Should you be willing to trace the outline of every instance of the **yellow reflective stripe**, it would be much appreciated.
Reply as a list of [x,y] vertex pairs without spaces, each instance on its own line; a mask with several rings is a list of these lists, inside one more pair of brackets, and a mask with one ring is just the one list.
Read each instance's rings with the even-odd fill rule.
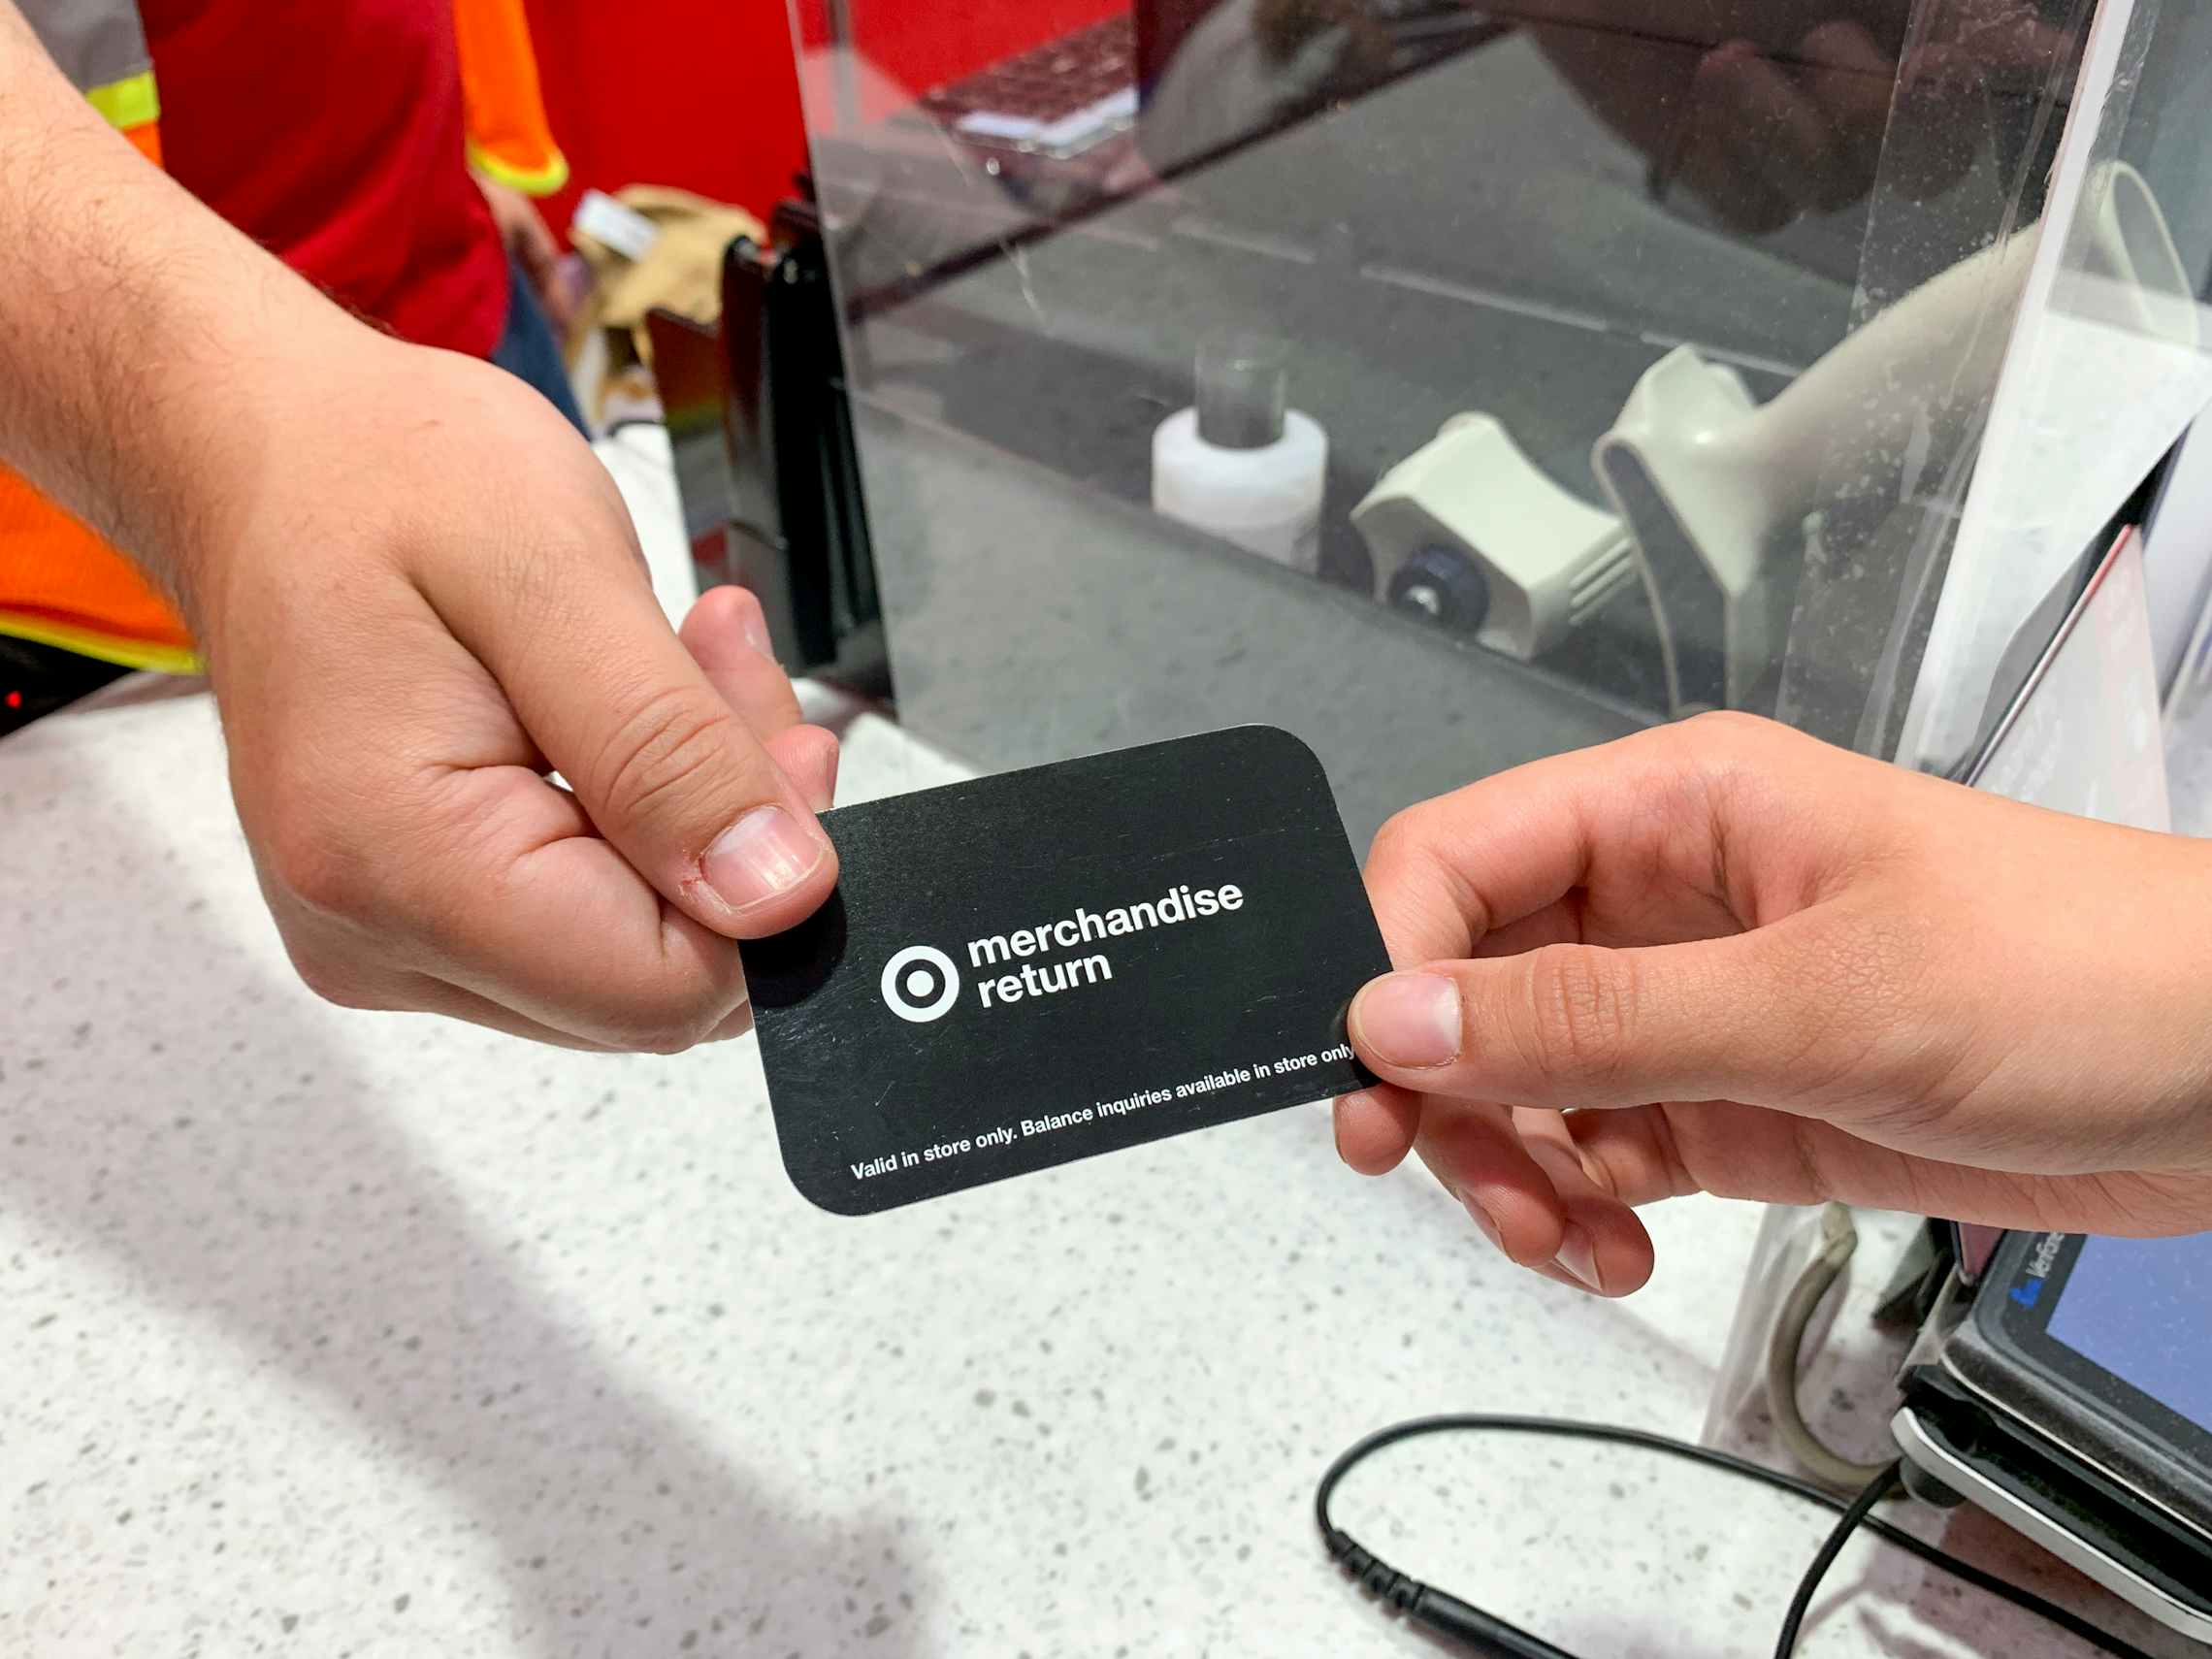
[[191,648],[136,640],[21,615],[0,612],[0,634],[54,647],[126,667],[174,674],[195,674],[202,670],[202,662]]
[[469,162],[477,172],[492,179],[535,197],[548,196],[560,190],[569,179],[569,166],[564,154],[556,149],[545,165],[534,170],[514,166],[470,141],[467,147]]
[[114,127],[126,131],[155,121],[159,115],[159,100],[153,72],[149,70],[89,89],[85,95],[95,110]]

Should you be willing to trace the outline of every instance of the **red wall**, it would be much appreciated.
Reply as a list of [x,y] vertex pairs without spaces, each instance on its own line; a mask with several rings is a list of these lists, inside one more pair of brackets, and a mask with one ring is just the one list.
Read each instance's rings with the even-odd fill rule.
[[[631,183],[673,184],[765,214],[806,162],[795,55],[784,0],[640,0],[616,8],[596,0],[527,0],[552,130],[571,163],[571,184],[546,206],[557,228],[563,228],[582,187],[612,191]],[[975,0],[960,6],[942,0],[857,0],[864,53],[881,72],[919,91],[1125,9],[1129,0]],[[797,0],[808,41],[823,38],[824,0]]]

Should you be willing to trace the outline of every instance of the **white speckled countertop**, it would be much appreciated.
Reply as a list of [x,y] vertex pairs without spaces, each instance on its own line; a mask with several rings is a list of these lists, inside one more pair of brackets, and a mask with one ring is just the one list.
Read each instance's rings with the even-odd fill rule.
[[[1655,1211],[1659,1277],[1628,1303],[1600,1304],[1502,1266],[1425,1178],[1361,1182],[1336,1164],[1319,1109],[1295,1110],[863,1221],[815,1212],[783,1178],[750,1039],[673,1058],[569,1056],[428,1018],[352,1014],[316,1003],[290,975],[229,810],[214,711],[199,697],[50,719],[0,748],[0,1654],[519,1656],[1429,1654],[1325,1566],[1308,1516],[1312,1480],[1342,1444],[1394,1417],[1446,1409],[1545,1410],[1697,1433],[1757,1212],[1701,1200]],[[1378,1549],[1592,1658],[1762,1653],[1822,1522],[1712,1477],[1574,1448],[1460,1441],[1410,1448],[1347,1482],[1343,1513]],[[1835,1579],[1807,1654],[2073,1651],[1887,1554],[1855,1548]],[[848,793],[931,782],[942,764],[871,717],[850,733]]]

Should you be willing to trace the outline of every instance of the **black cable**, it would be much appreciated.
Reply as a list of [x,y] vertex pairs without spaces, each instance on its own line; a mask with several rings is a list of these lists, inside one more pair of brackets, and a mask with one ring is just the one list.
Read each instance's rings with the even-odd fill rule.
[[[1452,1414],[1407,1420],[1369,1434],[1341,1454],[1322,1476],[1316,1492],[1314,1514],[1331,1557],[1410,1618],[1495,1659],[1577,1659],[1566,1651],[1395,1570],[1333,1524],[1329,1509],[1337,1486],[1350,1470],[1383,1448],[1411,1439],[1443,1432],[1512,1433],[1634,1447],[1738,1475],[1843,1515],[1853,1507],[1814,1483],[1737,1456],[1643,1430],[1547,1417],[1503,1415]],[[2147,1652],[2103,1633],[2079,1616],[1956,1557],[1896,1525],[1869,1514],[1856,1525],[1971,1586],[2027,1610],[2116,1659],[2153,1659]]]
[[1899,1483],[1903,1461],[1895,1459],[1873,1476],[1840,1517],[1801,1578],[1788,1609],[1776,1643],[1774,1659],[1792,1659],[1802,1626],[1822,1581],[1848,1542],[1876,1507]]

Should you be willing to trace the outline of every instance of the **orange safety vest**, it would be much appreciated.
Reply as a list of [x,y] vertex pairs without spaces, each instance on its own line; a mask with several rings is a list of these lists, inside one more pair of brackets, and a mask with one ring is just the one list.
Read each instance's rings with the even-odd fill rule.
[[[200,666],[187,630],[173,605],[129,560],[18,474],[0,464],[0,633],[137,668],[191,673]],[[565,184],[569,170],[546,122],[523,0],[452,0],[472,165],[486,176],[535,194],[548,194]],[[16,0],[31,25],[66,77],[150,161],[159,166],[159,96],[135,0]]]

